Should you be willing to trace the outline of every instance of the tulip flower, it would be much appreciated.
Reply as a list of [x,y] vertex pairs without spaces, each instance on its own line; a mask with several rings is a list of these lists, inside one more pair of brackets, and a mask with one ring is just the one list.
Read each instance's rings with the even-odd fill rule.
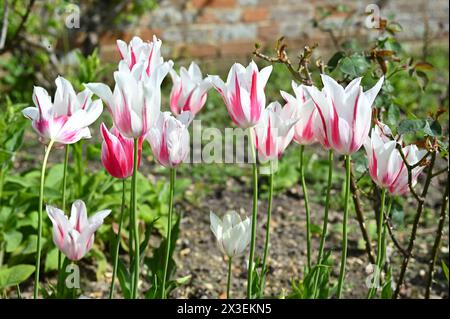
[[250,242],[250,219],[246,217],[243,221],[236,211],[230,211],[225,214],[222,221],[212,212],[210,212],[210,220],[211,224],[210,227],[218,242],[218,246],[223,253],[230,258],[242,255]]
[[292,140],[294,135],[294,131],[293,127],[299,120],[295,111],[288,103],[283,109],[279,102],[272,102],[267,108],[263,110],[260,121],[254,128],[255,134],[255,144],[259,155],[262,160],[275,160],[280,158],[286,148]]
[[246,68],[242,65],[238,63],[234,64],[228,73],[227,82],[225,83],[217,76],[209,76],[216,89],[221,95],[227,108],[232,121],[238,126],[242,128],[247,128],[255,126],[259,121],[262,111],[265,107],[266,103],[266,99],[264,89],[272,70],[272,66],[266,67],[259,71],[257,65],[252,61]]
[[[387,212],[384,211],[386,191],[393,195],[403,195],[408,192],[409,188],[408,179],[408,171],[405,163],[397,147],[397,143],[402,143],[400,138],[392,139],[392,133],[389,127],[382,123],[378,122],[371,132],[371,136],[367,138],[364,144],[368,160],[369,168],[369,172],[373,180],[381,189],[381,193],[380,210],[378,222],[377,247],[377,265],[378,269],[382,269],[383,260],[383,256],[386,256],[386,244],[385,240],[386,232],[384,220],[384,216],[389,214],[393,197],[390,197]],[[426,150],[419,150],[416,145],[409,145],[401,149],[408,164],[413,166],[420,161],[426,154]],[[375,273],[373,283],[375,284],[369,289],[368,298],[373,298],[376,293],[379,280],[379,273]],[[417,182],[417,179],[424,167],[418,166],[412,169],[411,180],[413,188]]]
[[167,71],[172,67],[173,63],[172,61],[165,62],[161,54],[161,49],[162,41],[154,35],[152,41],[153,42],[145,42],[140,38],[135,35],[127,46],[127,43],[121,40],[117,40],[117,47],[122,60],[119,62],[119,70],[122,71],[128,69],[134,73],[137,79],[144,79],[149,78],[156,74],[162,70]]
[[40,136],[41,142],[48,144],[45,153],[42,165],[39,196],[36,259],[36,264],[34,294],[34,299],[38,298],[40,267],[42,228],[42,215],[44,196],[44,187],[46,167],[51,149],[55,143],[66,145],[66,151],[63,178],[63,203],[65,203],[65,179],[68,157],[68,145],[78,142],[81,138],[91,138],[89,127],[102,113],[102,105],[100,101],[91,101],[92,94],[88,89],[76,94],[70,82],[59,76],[55,81],[57,87],[53,102],[46,90],[40,87],[34,87],[32,99],[36,107],[28,107],[23,110],[24,116],[32,120],[32,125],[35,130]]
[[192,61],[187,71],[184,67],[180,67],[180,76],[174,70],[170,70],[170,74],[173,82],[173,87],[170,96],[170,107],[173,114],[178,115],[185,111],[190,111],[195,116],[205,104],[207,97],[207,92],[211,86],[211,82],[209,78],[203,79],[201,71],[197,64]]
[[149,142],[156,160],[162,165],[168,168],[175,168],[184,161],[189,153],[190,145],[190,136],[187,128],[192,118],[192,114],[189,112],[184,112],[177,118],[173,117],[170,112],[161,112],[154,127],[151,128],[146,138],[148,142]]
[[232,259],[243,254],[250,242],[251,238],[251,222],[249,218],[242,220],[238,213],[234,211],[228,211],[221,221],[213,212],[210,212],[210,227],[215,237],[216,237],[219,249],[228,257],[228,269],[227,292],[227,298],[230,298],[231,274]]
[[381,88],[384,78],[382,77],[371,89],[364,92],[360,86],[361,78],[357,78],[350,82],[345,89],[329,76],[322,74],[322,81],[324,85],[322,92],[313,86],[311,87],[305,87],[312,99],[316,107],[319,118],[316,125],[317,137],[322,145],[328,149],[332,149],[340,154],[346,155],[350,155],[359,150],[368,135],[370,129],[372,109],[373,102]]
[[[138,80],[133,73],[121,70],[114,72],[114,77],[116,84],[113,93],[108,86],[102,83],[90,83],[85,85],[90,89],[104,101],[113,118],[114,125],[124,137],[138,139],[146,135],[151,126],[154,124],[159,113],[161,101],[160,88],[161,83],[168,71],[168,69],[163,72],[156,74],[152,79]],[[135,69],[139,74],[139,68],[142,68],[142,64]]]
[[186,158],[189,153],[190,145],[190,139],[189,132],[187,128],[192,119],[192,112],[183,112],[176,118],[169,112],[161,112],[155,126],[151,128],[146,138],[150,145],[157,161],[162,165],[170,169],[169,202],[169,212],[168,214],[166,255],[161,293],[161,298],[167,298],[166,291],[166,282],[168,274],[168,267],[170,252],[170,247],[172,224],[173,204],[175,184],[176,170],[177,166],[181,164]]
[[[252,128],[259,122],[263,108],[265,108],[266,100],[264,89],[272,70],[272,66],[266,67],[259,71],[257,65],[252,61],[246,68],[239,63],[235,63],[229,71],[226,84],[217,76],[210,76],[212,82],[217,91],[220,93],[227,108],[232,121],[238,126],[242,128],[248,128],[252,143],[254,141]],[[254,144],[251,148],[252,152],[253,170],[253,198],[252,221],[252,229],[247,284],[247,298],[251,298],[252,294],[253,274],[253,266],[256,236],[258,193],[258,178],[255,149]]]
[[[292,80],[292,87],[295,97],[288,93],[283,91],[280,92],[286,103],[286,107],[291,108],[296,110],[299,119],[294,128],[294,133],[293,140],[300,145],[300,165],[299,167],[300,177],[305,205],[306,221],[307,263],[308,271],[311,267],[311,242],[310,219],[310,213],[307,189],[304,174],[304,146],[311,144],[317,141],[314,128],[316,126],[317,118],[317,113],[316,108],[306,91],[305,86],[298,85]],[[319,260],[322,254],[319,251]]]
[[[392,195],[403,195],[408,192],[409,187],[408,182],[408,172],[405,164],[396,146],[398,141],[390,139],[388,135],[392,135],[391,131],[387,125],[380,123],[372,129],[371,136],[367,138],[364,144],[369,164],[369,172],[374,182],[382,188],[386,188]],[[423,158],[427,150],[419,150],[416,145],[409,145],[401,148],[409,165],[414,165]],[[417,179],[424,167],[418,166],[412,169],[412,187],[417,183]]]
[[88,89],[76,94],[70,82],[59,75],[55,81],[57,88],[55,94],[53,104],[50,96],[44,88],[40,87],[34,87],[33,94],[33,101],[36,107],[28,107],[23,110],[24,116],[32,120],[32,125],[35,130],[40,136],[42,142],[47,143],[51,141],[62,144],[72,144],[77,142],[83,138],[90,138],[91,136],[88,126],[95,122],[102,112],[103,107],[100,101],[91,101],[92,94]]
[[94,233],[103,223],[104,219],[110,214],[111,210],[103,210],[88,218],[85,204],[82,200],[78,200],[73,203],[69,220],[63,211],[55,207],[47,205],[47,213],[53,224],[53,240],[55,244],[70,260],[75,261],[80,260],[92,247],[94,240]]
[[[105,168],[110,175],[116,178],[123,179],[131,176],[133,172],[133,163],[134,165],[133,156],[134,146],[133,139],[125,137],[114,127],[109,132],[104,123],[101,123],[101,133],[103,138],[101,159]],[[142,137],[139,141],[139,146],[138,165],[139,167],[142,149]]]
[[323,86],[322,92],[315,87],[305,87],[314,103],[318,114],[317,126],[315,125],[316,135],[321,144],[326,148],[337,152],[345,156],[346,177],[345,188],[345,201],[343,218],[341,267],[338,280],[337,297],[341,298],[345,273],[347,253],[347,226],[349,206],[348,202],[350,193],[350,156],[360,148],[368,135],[371,123],[372,105],[377,95],[381,88],[384,78],[382,77],[371,89],[364,92],[360,84],[362,78],[357,78],[350,82],[345,89],[329,76],[321,74]]
[[295,97],[288,93],[283,91],[280,92],[282,96],[286,102],[286,107],[291,108],[296,110],[299,121],[295,124],[294,129],[294,134],[293,141],[301,145],[308,145],[314,143],[316,139],[314,132],[315,121],[317,112],[314,104],[307,94],[304,85],[298,85],[292,80],[292,86],[295,96]]

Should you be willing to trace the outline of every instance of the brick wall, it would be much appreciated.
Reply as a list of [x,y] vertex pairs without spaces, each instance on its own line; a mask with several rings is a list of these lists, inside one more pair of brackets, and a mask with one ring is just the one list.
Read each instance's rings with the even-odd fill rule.
[[[164,53],[172,58],[185,57],[203,59],[225,59],[242,58],[250,55],[256,41],[264,46],[273,46],[276,39],[283,35],[287,38],[291,50],[316,42],[322,50],[327,50],[332,44],[328,35],[312,26],[311,20],[317,13],[317,7],[344,5],[356,12],[355,18],[349,27],[342,30],[338,36],[355,36],[364,37],[376,35],[376,31],[367,29],[364,25],[363,13],[368,4],[373,3],[380,5],[382,17],[393,16],[405,29],[399,36],[406,41],[421,41],[427,24],[430,37],[442,39],[448,36],[449,20],[449,5],[447,0],[408,0],[360,1],[346,0],[336,1],[314,0],[161,0],[158,8],[141,18],[138,26],[112,31],[101,38],[101,54],[107,59],[117,59],[115,41],[119,37],[128,41],[135,34],[149,40],[154,33],[163,40]],[[328,19],[340,25],[347,15],[343,13],[336,13]]]

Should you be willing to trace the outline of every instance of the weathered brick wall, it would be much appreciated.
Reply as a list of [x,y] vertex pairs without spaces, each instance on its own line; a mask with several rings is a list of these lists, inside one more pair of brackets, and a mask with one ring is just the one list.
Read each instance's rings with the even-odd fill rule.
[[[405,28],[400,37],[408,41],[421,41],[425,30],[428,29],[428,36],[442,39],[448,35],[449,21],[449,5],[447,0],[408,0],[360,1],[346,0],[336,1],[314,0],[163,0],[157,9],[142,17],[138,26],[121,31],[115,30],[101,38],[101,51],[103,56],[108,59],[116,58],[115,38],[119,37],[128,40],[134,33],[146,39],[151,39],[152,33],[163,39],[165,54],[172,57],[185,57],[209,59],[221,59],[245,57],[252,53],[255,41],[265,46],[273,46],[276,39],[283,35],[287,38],[290,48],[293,49],[317,42],[322,51],[332,45],[329,35],[312,26],[311,20],[317,13],[317,7],[332,6],[344,4],[357,13],[350,27],[338,32],[338,36],[342,35],[367,36],[376,35],[376,31],[367,29],[364,25],[364,12],[367,5],[373,3],[380,5],[382,17],[392,16]],[[347,16],[343,13],[336,13],[328,19],[339,23]]]

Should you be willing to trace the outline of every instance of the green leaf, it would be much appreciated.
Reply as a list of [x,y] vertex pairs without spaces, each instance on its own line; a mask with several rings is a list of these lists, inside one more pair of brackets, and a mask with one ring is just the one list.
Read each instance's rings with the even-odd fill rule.
[[401,134],[415,133],[419,133],[433,137],[441,136],[442,132],[442,128],[438,121],[430,119],[405,119],[399,122],[398,129],[398,133]]
[[45,270],[46,272],[49,271],[57,270],[58,268],[58,250],[57,248],[53,248],[48,254],[47,252],[45,263]]
[[11,286],[16,285],[26,280],[34,271],[35,267],[31,265],[27,265],[18,265],[8,268],[0,268],[0,288],[5,288]]
[[354,55],[350,57],[346,57],[341,60],[339,64],[340,64],[339,68],[343,73],[348,75],[353,78],[356,77],[362,76],[367,70],[369,66],[369,65],[365,57],[357,55]]
[[448,284],[449,281],[449,271],[447,266],[444,261],[445,260],[441,260],[441,263],[443,271],[447,281]]
[[14,251],[20,244],[23,238],[23,236],[21,232],[14,230],[10,230],[12,231],[7,232],[4,236],[6,244],[6,252],[8,252],[9,253]]

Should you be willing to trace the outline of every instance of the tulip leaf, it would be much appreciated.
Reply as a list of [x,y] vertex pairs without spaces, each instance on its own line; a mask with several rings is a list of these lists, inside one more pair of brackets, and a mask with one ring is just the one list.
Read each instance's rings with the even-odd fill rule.
[[16,230],[12,230],[4,234],[6,245],[6,252],[13,252],[20,244],[23,238],[23,237],[22,233]]
[[16,285],[24,281],[29,278],[34,271],[35,267],[31,265],[27,265],[23,264],[24,265],[17,265],[9,268],[3,267],[5,268],[0,268],[0,288],[2,289],[11,286]]
[[442,269],[444,273],[445,277],[447,281],[448,284],[449,280],[449,270],[443,259],[441,261]]
[[58,249],[56,248],[54,248],[48,252],[46,256],[45,265],[45,271],[52,271],[57,269],[58,267]]

